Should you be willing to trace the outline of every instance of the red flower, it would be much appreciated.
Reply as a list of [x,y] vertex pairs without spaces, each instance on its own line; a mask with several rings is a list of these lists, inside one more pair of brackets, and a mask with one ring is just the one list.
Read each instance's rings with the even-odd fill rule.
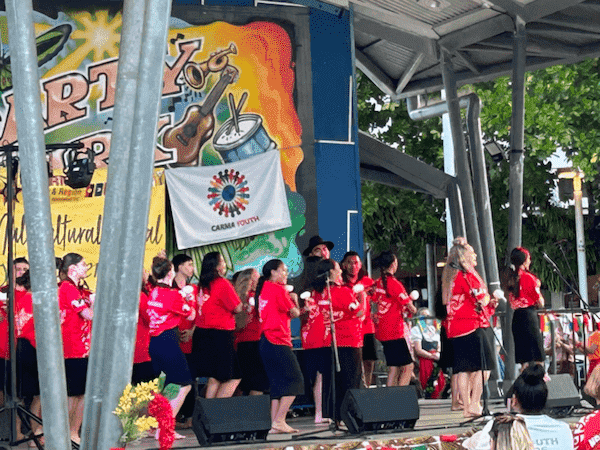
[[170,450],[173,444],[174,438],[175,420],[173,416],[173,411],[168,399],[159,393],[154,393],[154,399],[148,403],[148,413],[156,419],[158,423],[159,445],[160,450]]

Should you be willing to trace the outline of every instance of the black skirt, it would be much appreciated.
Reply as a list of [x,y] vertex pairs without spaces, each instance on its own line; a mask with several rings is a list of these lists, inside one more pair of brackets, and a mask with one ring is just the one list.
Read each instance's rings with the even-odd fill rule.
[[232,379],[241,379],[241,374],[238,359],[234,347],[234,330],[227,330],[196,328],[193,337],[193,352],[197,367],[196,376],[203,377],[213,378],[221,382],[225,382]]
[[400,367],[413,363],[413,361],[405,338],[397,339],[396,340],[382,341],[383,348],[387,366]]
[[332,350],[330,346],[319,348],[303,350],[304,354],[304,373],[311,385],[315,382],[317,373],[326,374],[331,373],[331,354]]
[[[362,348],[338,347],[338,351],[340,366],[340,372],[336,372],[335,377],[335,393],[332,400],[332,394],[331,371],[323,375],[323,416],[336,419],[341,421],[341,405],[346,393],[350,389],[359,389],[362,385]],[[335,408],[335,417],[333,414],[332,406]]]
[[515,355],[515,362],[520,363],[525,363],[533,361],[540,362],[545,361],[545,357],[543,345],[543,340],[539,324],[539,319],[535,307],[532,306],[527,308],[519,308],[514,311],[512,323],[512,331],[514,339]]
[[245,393],[252,391],[267,392],[269,389],[269,380],[261,359],[259,348],[259,341],[249,341],[247,342],[241,342],[237,344],[237,357],[239,362],[241,373],[240,389]]
[[441,345],[440,358],[438,362],[438,366],[443,369],[448,369],[453,367],[454,359],[454,355],[452,343],[452,339],[448,338],[446,330],[442,325],[440,333],[440,339]]
[[363,340],[362,359],[368,361],[377,361],[376,342],[375,333],[369,333],[364,335]]
[[192,377],[185,357],[179,345],[176,328],[162,332],[159,336],[150,337],[149,353],[152,360],[153,368],[156,373],[164,372],[166,375],[165,386],[171,383],[182,386],[186,386],[192,384]]
[[87,374],[88,360],[87,358],[70,358],[65,360],[65,369],[67,393],[69,397],[81,396],[85,394],[86,378]]
[[156,374],[151,360],[146,362],[138,363],[133,364],[131,383],[132,385],[136,385],[143,382],[148,382],[153,380],[158,377],[160,373]]
[[17,341],[17,369],[18,395],[22,399],[40,395],[39,379],[37,363],[37,354],[36,350],[28,340],[24,338],[19,338]]
[[484,329],[478,328],[473,332],[464,336],[453,338],[452,343],[454,355],[453,373],[468,372],[472,372],[482,370],[490,370],[493,365],[493,353],[490,346],[489,340]]
[[267,374],[269,379],[270,391],[270,395],[272,399],[279,399],[285,396],[295,396],[304,394],[304,379],[296,357],[293,352],[291,347],[283,345],[274,345],[262,335],[259,344],[260,354]]

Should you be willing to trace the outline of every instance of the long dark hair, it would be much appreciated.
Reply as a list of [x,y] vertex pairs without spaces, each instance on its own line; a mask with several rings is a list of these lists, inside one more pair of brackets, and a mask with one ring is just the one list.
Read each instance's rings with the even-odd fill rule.
[[513,249],[510,256],[510,266],[504,269],[503,278],[504,289],[513,294],[517,299],[520,294],[520,280],[519,269],[526,261],[529,254],[527,250],[521,247]]
[[[344,283],[347,283],[349,281],[349,277],[344,269],[344,264],[346,260],[354,256],[357,256],[360,260],[360,255],[355,251],[348,251],[343,257],[340,263],[340,265],[342,269],[342,278]],[[357,281],[359,281],[364,277],[366,276],[366,270],[362,266],[357,275]],[[361,259],[361,263],[362,265],[362,261]]]
[[398,258],[390,251],[383,251],[374,261],[374,266],[380,269],[383,287],[386,293],[386,296],[389,296],[387,289],[387,278],[395,275],[385,272]]
[[209,289],[211,282],[216,279],[220,277],[217,268],[222,257],[219,252],[208,252],[204,257],[202,261],[201,269],[199,277],[199,281],[198,285],[200,289]]
[[151,274],[148,279],[148,283],[154,287],[158,285],[158,281],[166,277],[174,266],[169,259],[158,256],[154,256],[152,263]]
[[312,289],[320,293],[324,291],[327,285],[328,276],[330,271],[335,268],[335,262],[331,259],[325,259],[318,262],[316,266],[315,277],[311,284]]
[[[282,260],[278,259],[273,259],[265,263],[262,269],[262,274],[258,282],[255,295],[255,302],[258,302],[263,286],[265,281],[269,280],[271,276],[271,272],[278,270],[281,265],[284,264]],[[258,308],[255,309],[258,310]]]
[[60,279],[63,280],[68,278],[68,268],[72,265],[76,265],[84,259],[83,256],[77,253],[68,253],[62,257],[59,268]]

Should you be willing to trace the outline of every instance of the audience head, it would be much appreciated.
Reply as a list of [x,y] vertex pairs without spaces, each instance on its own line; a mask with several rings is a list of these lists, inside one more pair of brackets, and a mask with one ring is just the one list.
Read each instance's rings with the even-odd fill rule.
[[513,388],[513,396],[516,400],[515,404],[515,408],[518,412],[526,414],[539,414],[544,409],[548,395],[548,389],[544,380],[545,372],[544,368],[538,364],[533,363],[526,367],[514,383]]

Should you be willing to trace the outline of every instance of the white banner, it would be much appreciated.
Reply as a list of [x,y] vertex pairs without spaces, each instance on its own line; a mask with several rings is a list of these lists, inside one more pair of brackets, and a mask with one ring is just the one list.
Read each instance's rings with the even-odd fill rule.
[[179,250],[211,244],[269,232],[289,227],[291,223],[281,168],[279,151],[270,151],[236,162],[213,166],[191,167],[171,169],[165,171],[175,228],[177,244]]

